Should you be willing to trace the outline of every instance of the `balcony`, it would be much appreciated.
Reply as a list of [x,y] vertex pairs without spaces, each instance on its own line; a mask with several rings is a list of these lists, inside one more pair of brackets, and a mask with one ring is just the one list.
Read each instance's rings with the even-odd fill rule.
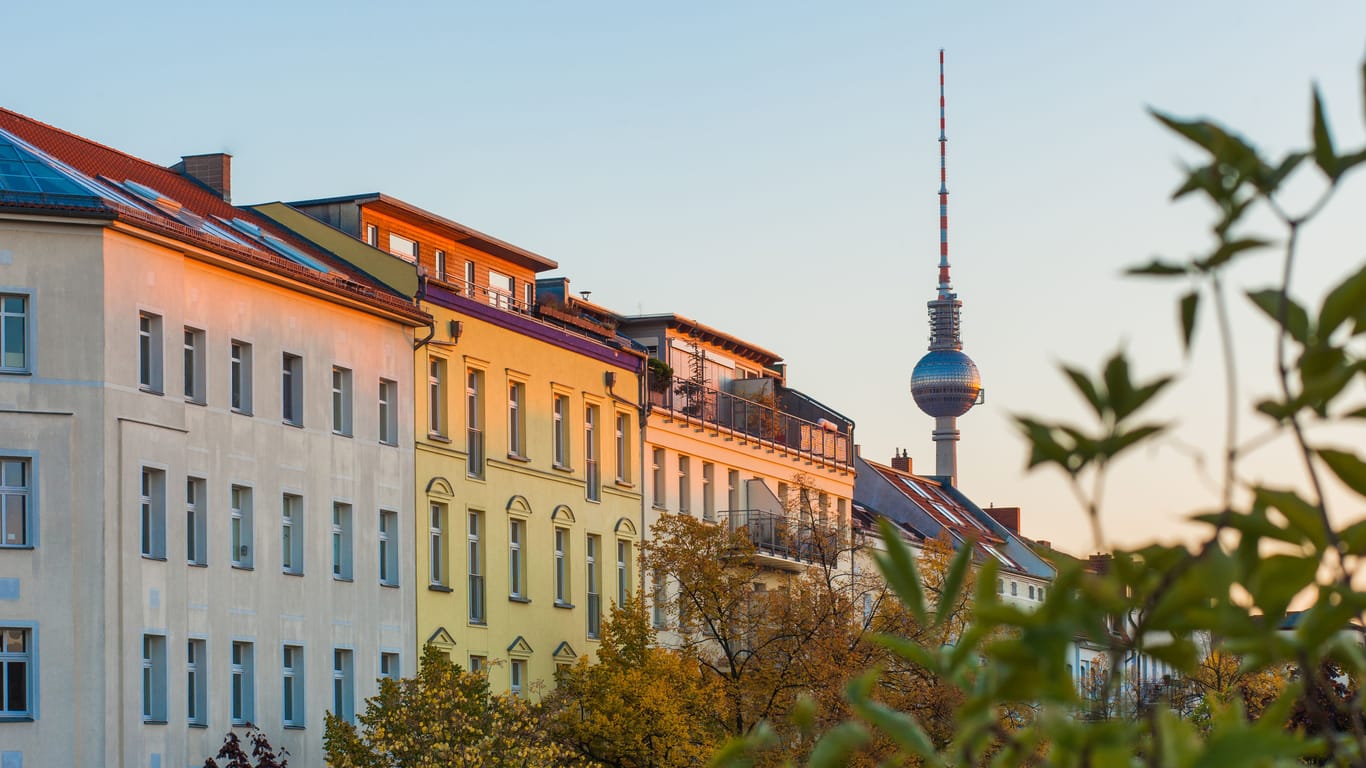
[[732,531],[743,532],[754,546],[756,556],[762,565],[780,570],[797,572],[809,565],[821,563],[828,557],[834,557],[838,549],[838,529],[828,524],[823,525],[808,515],[768,512],[763,510],[746,509],[723,512],[724,520]]
[[[752,399],[677,377],[662,380],[652,378],[649,396],[651,407],[669,412],[671,416],[714,429],[720,433],[794,454],[816,463],[844,470],[852,470],[852,422],[795,391],[772,385]],[[730,383],[734,387],[760,380],[738,380]]]

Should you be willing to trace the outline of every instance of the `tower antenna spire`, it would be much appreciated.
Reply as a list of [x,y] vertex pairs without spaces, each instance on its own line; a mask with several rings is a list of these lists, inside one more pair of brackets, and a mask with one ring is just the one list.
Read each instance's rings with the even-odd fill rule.
[[940,185],[939,189],[940,251],[936,297],[927,304],[930,326],[929,352],[920,359],[912,372],[911,389],[915,402],[922,411],[936,419],[932,437],[936,445],[936,474],[952,485],[957,485],[957,458],[956,447],[959,437],[956,421],[977,403],[982,391],[980,376],[975,364],[963,351],[960,329],[961,302],[952,288],[948,255],[948,197],[946,163],[946,128],[944,82],[944,49],[939,49],[939,105]]
[[948,255],[948,191],[946,181],[946,147],[947,143],[944,62],[944,48],[939,50],[939,140],[940,166],[939,208],[940,252],[938,288],[939,299],[944,299],[950,296],[952,289],[950,278],[950,267]]

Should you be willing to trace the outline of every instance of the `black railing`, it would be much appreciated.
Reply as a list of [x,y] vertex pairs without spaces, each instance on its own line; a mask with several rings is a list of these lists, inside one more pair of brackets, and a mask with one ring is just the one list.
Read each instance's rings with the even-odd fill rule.
[[837,550],[838,530],[831,525],[812,519],[809,515],[777,513],[760,510],[732,510],[722,513],[732,531],[743,532],[759,553],[804,563],[818,563]]
[[754,401],[675,376],[670,379],[650,379],[650,402],[653,407],[665,409],[675,414],[796,453],[815,461],[824,462],[847,468],[852,464],[850,445],[851,435],[844,432],[832,421],[815,422],[797,417],[772,404]]

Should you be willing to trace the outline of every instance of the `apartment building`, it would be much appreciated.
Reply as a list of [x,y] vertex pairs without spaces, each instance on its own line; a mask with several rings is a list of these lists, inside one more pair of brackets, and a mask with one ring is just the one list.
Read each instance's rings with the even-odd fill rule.
[[[786,385],[785,369],[778,354],[676,313],[621,317],[619,330],[644,347],[652,358],[648,389],[650,409],[646,425],[642,480],[646,507],[644,517],[646,531],[663,514],[689,515],[748,532],[762,564],[776,575],[798,572],[821,557],[817,541],[848,539],[855,478],[853,420]],[[671,595],[671,585],[653,582],[648,587],[658,606]],[[663,625],[665,611],[655,608],[656,624]]]
[[321,241],[341,233],[386,252],[422,276],[415,295],[434,321],[418,338],[413,375],[418,387],[415,422],[416,464],[414,521],[423,539],[417,550],[417,643],[433,643],[464,667],[487,671],[493,688],[530,696],[553,685],[556,668],[594,654],[602,622],[612,605],[639,587],[636,563],[641,534],[641,429],[644,353],[616,332],[612,319],[570,312],[563,301],[538,297],[536,276],[558,266],[551,260],[390,196],[373,194],[261,207],[301,236]]
[[0,516],[0,760],[6,768],[67,765],[182,766],[203,764],[232,726],[256,722],[300,765],[320,765],[324,712],[352,717],[381,676],[400,676],[414,666],[416,594],[412,404],[414,328],[427,328],[429,318],[408,300],[253,213],[230,205],[230,159],[224,155],[188,157],[170,169],[0,109]]

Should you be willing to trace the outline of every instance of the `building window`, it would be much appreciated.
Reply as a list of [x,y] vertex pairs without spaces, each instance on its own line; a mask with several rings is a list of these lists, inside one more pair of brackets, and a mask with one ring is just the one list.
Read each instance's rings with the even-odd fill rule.
[[468,516],[467,545],[468,553],[468,593],[469,619],[471,623],[480,624],[485,623],[485,594],[483,568],[483,545],[481,534],[483,527],[483,515],[479,512],[471,512]]
[[446,252],[443,250],[436,250],[434,254],[434,273],[436,278],[443,282],[447,280],[446,261]]
[[333,694],[332,711],[334,715],[348,722],[354,721],[354,673],[352,659],[352,651],[347,649],[334,649],[333,670]]
[[728,509],[732,511],[736,511],[742,508],[740,497],[741,484],[740,479],[740,471],[733,469],[727,470],[727,499]]
[[365,227],[365,242],[373,247],[378,247],[379,243],[379,231],[377,226],[373,224],[367,224]]
[[285,352],[282,358],[282,418],[285,423],[298,426],[303,424],[303,371],[302,358]]
[[488,284],[489,288],[488,295],[488,305],[508,310],[513,302],[514,290],[514,277],[490,270]]
[[26,718],[32,716],[32,695],[35,678],[31,645],[31,630],[11,627],[0,627],[0,717]]
[[397,445],[398,441],[397,388],[397,382],[385,379],[380,379],[378,393],[378,438],[381,443],[392,445]]
[[206,401],[205,362],[204,351],[205,335],[203,331],[185,327],[183,339],[184,395],[188,401],[202,404]]
[[534,283],[528,282],[524,284],[524,309],[529,312],[534,306],[535,300]]
[[302,574],[304,565],[303,554],[303,501],[301,496],[285,493],[282,498],[281,521],[282,572],[292,574]]
[[568,397],[556,394],[553,398],[552,432],[553,438],[553,462],[555,466],[563,468],[568,466],[568,448],[567,419]]
[[253,560],[252,511],[251,489],[240,486],[232,486],[230,493],[230,531],[231,563],[233,567],[251,569]]
[[524,407],[525,385],[519,382],[510,382],[508,392],[508,452],[510,456],[524,458],[525,454],[524,443],[525,436]]
[[615,419],[615,450],[616,482],[625,484],[630,482],[629,423],[629,416],[624,413],[617,413]]
[[144,634],[142,640],[142,720],[146,723],[165,723],[167,718],[166,709],[167,704],[166,671],[166,637],[159,635]]
[[1028,585],[1028,596],[1030,600],[1033,600],[1035,596],[1035,589],[1033,585]]
[[710,521],[715,521],[715,496],[714,485],[715,465],[709,462],[702,462],[702,486],[703,520]]
[[29,547],[31,540],[29,515],[31,492],[30,460],[6,457],[0,459],[0,532],[2,536],[0,547]]
[[195,565],[207,565],[206,513],[203,507],[205,496],[205,480],[191,477],[186,480],[186,551],[187,563]]
[[523,550],[525,527],[524,521],[517,519],[509,520],[509,593],[510,597],[521,599],[526,597],[525,593],[525,573],[526,563]]
[[555,588],[554,599],[556,604],[568,605],[569,590],[568,555],[568,529],[557,526],[554,530],[554,568]]
[[351,505],[335,501],[333,505],[331,528],[332,554],[332,574],[334,579],[348,580],[352,579],[352,524]]
[[433,503],[430,507],[429,542],[430,546],[430,584],[440,586],[447,586],[447,562],[444,533],[447,513],[444,505]]
[[284,645],[282,652],[282,701],[283,723],[285,727],[303,727],[305,723],[305,687],[304,682],[303,647],[295,645]]
[[482,477],[484,472],[483,404],[482,397],[483,373],[475,369],[467,369],[466,390],[467,444],[467,474],[472,477]]
[[398,513],[390,510],[379,510],[379,580],[381,584],[395,586],[399,584],[398,556]]
[[599,469],[597,427],[599,408],[594,405],[587,405],[584,412],[584,454],[586,485],[586,498],[591,501],[599,501],[601,497],[601,485]]
[[388,245],[388,249],[390,253],[407,261],[416,262],[418,258],[419,250],[419,244],[415,241],[391,232],[389,235]]
[[512,659],[510,662],[510,692],[513,697],[522,697],[523,691],[526,673],[526,661],[523,659]]
[[352,370],[335,366],[332,369],[332,431],[336,434],[348,436],[352,435]]
[[141,389],[157,393],[162,392],[162,320],[160,316],[144,312],[139,314],[139,345],[138,350],[139,372],[139,385]]
[[443,437],[446,435],[446,410],[445,406],[446,392],[446,360],[434,357],[429,359],[428,371],[429,375],[428,387],[429,421],[429,431],[431,435]]
[[475,287],[475,262],[466,260],[464,264],[464,270],[465,296],[473,296]]
[[205,667],[207,660],[205,655],[206,641],[202,639],[189,639],[187,643],[187,663],[186,670],[187,692],[187,720],[192,725],[206,725],[208,720],[207,703],[207,671]]
[[397,682],[401,678],[400,661],[400,654],[396,652],[381,652],[380,657],[380,678],[387,679]]
[[624,540],[617,540],[617,549],[616,567],[617,575],[617,606],[621,607],[625,605],[628,598],[632,591],[631,570],[631,543]]
[[254,720],[254,666],[253,661],[254,651],[253,644],[249,642],[231,642],[230,689],[231,702],[230,707],[230,716],[232,725],[244,725]]
[[1004,579],[999,579],[998,577],[997,594],[1004,594]]
[[652,611],[652,623],[655,628],[662,628],[666,625],[667,585],[666,578],[663,571],[655,570],[652,577],[652,593],[651,597]]
[[230,343],[230,405],[232,410],[247,414],[252,413],[252,384],[251,367],[252,363],[251,344],[235,340]]
[[661,448],[653,448],[652,453],[652,503],[655,508],[662,509],[666,508],[667,503],[666,496],[667,491],[665,479],[665,451]]
[[690,488],[691,484],[690,465],[690,457],[681,455],[678,458],[678,513],[687,515],[690,511]]
[[1011,596],[1018,596],[1018,583],[1012,580],[1011,585]]
[[588,637],[595,638],[599,637],[601,618],[601,606],[600,585],[601,577],[598,560],[600,549],[600,537],[590,533],[586,539],[585,559],[586,563],[587,628]]
[[141,552],[142,556],[155,559],[165,559],[166,553],[165,542],[165,497],[164,472],[143,467],[141,471],[140,486],[140,508]]
[[28,316],[28,296],[13,294],[0,294],[0,372],[26,372],[30,364],[27,353],[29,329]]
[[479,655],[470,655],[468,668],[470,672],[477,673],[486,673],[487,661],[486,657]]

